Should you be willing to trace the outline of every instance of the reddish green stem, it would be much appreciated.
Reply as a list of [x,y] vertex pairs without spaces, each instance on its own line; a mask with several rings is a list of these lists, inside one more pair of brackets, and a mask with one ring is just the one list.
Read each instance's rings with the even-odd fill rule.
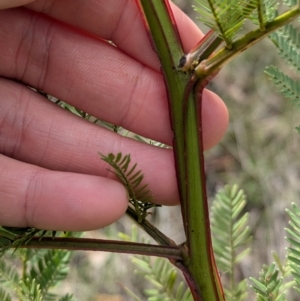
[[[176,42],[177,32],[172,13],[168,1],[158,0],[140,0],[144,16],[147,21],[146,28],[151,31],[150,35],[155,44],[155,48],[160,58],[164,77],[169,98],[171,122],[175,136],[174,141],[174,147],[178,186],[180,194],[184,227],[187,237],[186,249],[187,255],[180,264],[193,294],[194,300],[223,301],[222,289],[215,287],[221,284],[216,280],[214,271],[215,267],[212,250],[209,227],[209,221],[205,188],[205,176],[203,170],[202,145],[202,138],[199,129],[201,130],[201,115],[197,109],[199,105],[194,102],[194,85],[197,81],[191,74],[175,71],[182,57],[182,51],[180,41]],[[221,42],[212,38],[213,47],[208,43],[203,43],[204,48],[197,51],[197,57],[205,60]]]
[[160,246],[156,245],[139,243],[118,241],[110,240],[95,239],[83,238],[67,238],[57,237],[53,239],[52,237],[44,237],[41,239],[38,237],[34,237],[28,242],[20,246],[22,248],[31,248],[40,249],[44,248],[51,249],[82,250],[99,251],[110,252],[123,253],[144,255],[153,256],[163,257],[175,260],[182,260],[182,251],[180,247],[176,246]]

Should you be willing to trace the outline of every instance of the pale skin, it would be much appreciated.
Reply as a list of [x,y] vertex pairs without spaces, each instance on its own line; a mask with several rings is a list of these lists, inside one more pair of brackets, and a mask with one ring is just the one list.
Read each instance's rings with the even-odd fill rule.
[[[28,88],[24,84],[40,89],[96,117],[121,126],[131,131],[157,141],[172,145],[173,134],[170,127],[166,92],[160,71],[160,63],[150,44],[134,0],[85,1],[63,0],[0,0],[0,194],[0,225],[57,230],[90,230],[106,226],[114,222],[124,214],[128,205],[125,188],[107,171],[107,164],[99,159],[98,152],[131,154],[132,159],[145,174],[145,178],[158,204],[175,205],[179,202],[172,150],[161,149],[120,136],[81,119],[63,110]],[[205,91],[203,102],[204,149],[210,148],[220,141],[226,130],[228,121],[227,109],[221,99],[212,92]],[[202,34],[192,21],[176,7],[172,5],[186,53],[198,42]],[[112,40],[117,48],[103,40]]]

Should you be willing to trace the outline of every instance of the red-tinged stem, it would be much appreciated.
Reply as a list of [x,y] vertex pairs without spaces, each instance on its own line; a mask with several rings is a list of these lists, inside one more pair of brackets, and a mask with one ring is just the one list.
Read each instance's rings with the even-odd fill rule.
[[28,242],[20,246],[20,248],[32,248],[39,249],[43,248],[50,249],[81,250],[99,251],[110,252],[123,253],[144,255],[153,256],[163,257],[175,260],[182,260],[182,251],[180,247],[176,246],[163,246],[148,244],[139,243],[108,240],[97,239],[81,238],[45,237],[42,238],[38,237],[34,237]]
[[181,72],[177,72],[176,69],[182,56],[184,55],[178,33],[173,14],[170,6],[169,1],[159,0],[135,0],[140,10],[149,36],[155,51],[157,52],[161,62],[161,70],[163,74],[169,101],[169,110],[172,130],[175,134],[173,141],[177,179],[184,225],[186,225],[186,206],[185,197],[186,193],[185,188],[185,169],[183,156],[184,152],[182,140],[184,140],[183,123],[184,113],[183,115],[184,106],[183,102],[185,91],[185,86],[188,81],[190,76]]
[[203,152],[202,133],[202,116],[201,112],[202,104],[202,93],[205,86],[213,76],[196,81],[195,77],[191,77],[191,82],[187,85],[186,98],[184,102],[186,107],[185,111],[184,126],[185,137],[184,142],[186,175],[187,179],[186,184],[186,200],[188,207],[186,221],[187,219],[187,239],[186,246],[188,251],[189,259],[185,264],[188,273],[197,285],[196,292],[200,291],[203,300],[225,300],[222,288],[219,280],[212,249],[210,226],[205,180]]
[[[156,11],[156,4],[153,0],[148,1],[144,0],[135,0],[136,4],[140,11],[144,25],[147,31],[148,36],[154,50],[160,55],[160,49],[161,43],[165,44],[166,40],[172,40],[173,46],[178,54],[182,54],[182,46],[181,41],[176,23],[170,4],[168,0],[159,0],[155,2],[163,2],[162,11]],[[160,43],[155,42],[152,37],[152,33],[151,32],[153,29],[149,27],[149,21],[146,17],[144,13],[144,9],[154,11],[153,17],[158,21],[151,25],[155,26],[155,30],[160,32],[161,34],[158,39]],[[180,57],[181,56],[177,57],[171,56],[170,52],[164,56],[167,58],[166,63],[169,63],[167,59],[172,58],[172,65],[174,69],[179,61]],[[158,14],[168,14],[168,20],[163,20],[167,22],[159,22],[160,16]],[[167,36],[164,30],[164,28],[167,24],[172,27],[172,32],[168,32],[169,35]],[[169,48],[165,50],[171,51],[171,49]],[[165,72],[164,68],[162,71]]]
[[[195,281],[191,274],[187,269],[185,264],[181,262],[176,262],[178,263],[173,263],[176,267],[180,269],[183,274],[184,277],[192,295],[194,301],[204,301],[204,300],[201,296],[201,292],[199,291],[199,287],[197,283]],[[172,262],[171,259],[170,261]]]
[[[194,101],[194,91],[193,87],[196,80],[192,74],[186,74],[175,70],[182,55],[181,45],[177,38],[177,32],[174,28],[173,20],[168,1],[158,0],[139,0],[147,23],[147,30],[151,31],[151,37],[155,43],[155,48],[158,53],[162,65],[162,69],[169,99],[171,122],[175,136],[173,144],[174,148],[178,185],[180,194],[183,219],[185,231],[187,236],[186,253],[182,261],[175,263],[183,272],[191,289],[194,299],[200,301],[219,301],[224,299],[220,289],[216,288],[217,283],[214,276],[214,268],[210,235],[209,226],[209,221],[205,190],[205,176],[203,171],[202,144],[201,135],[198,134],[201,129],[201,123],[198,118],[201,118],[197,109],[197,105]],[[201,59],[205,59],[215,50],[219,43],[213,43],[217,40],[212,39],[212,45],[208,43],[203,44],[203,50],[200,45],[199,55]]]
[[[209,212],[208,202],[205,182],[202,181],[202,192],[203,212],[204,224],[206,236],[207,244],[206,242],[207,253],[209,254],[210,268],[212,272],[212,281],[214,284],[216,296],[221,299],[225,301],[225,297],[222,284],[220,279],[219,274],[217,267],[213,250],[210,225]],[[197,117],[198,133],[198,142],[200,154],[199,153],[200,163],[200,167],[203,178],[205,178],[204,161],[203,149],[202,120],[202,105],[203,91],[206,85],[218,74],[217,70],[214,74],[210,74],[210,76],[198,81],[194,88],[194,102],[196,106]]]

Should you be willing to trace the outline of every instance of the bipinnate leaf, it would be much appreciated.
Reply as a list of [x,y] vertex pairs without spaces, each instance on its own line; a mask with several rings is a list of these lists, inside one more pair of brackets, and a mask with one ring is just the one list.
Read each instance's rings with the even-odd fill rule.
[[234,39],[243,27],[245,20],[249,19],[258,26],[261,31],[264,32],[266,24],[275,18],[278,4],[276,0],[238,0],[240,1],[230,0],[226,1],[220,0],[195,0],[196,4],[194,7],[199,14],[198,18],[209,27],[218,33],[221,38],[225,41],[227,48],[231,49]]
[[[147,295],[147,301],[160,301],[164,300],[169,301],[192,301],[193,299],[190,290],[187,286],[184,281],[180,280],[178,276],[177,270],[167,259],[163,258],[152,258],[148,256],[142,256],[136,255],[132,257],[132,261],[136,268],[134,272],[144,277],[147,281],[150,287],[143,292]],[[145,241],[144,239],[139,237],[136,226],[133,226],[131,236],[125,235],[124,233],[120,233],[119,236],[123,240],[135,242],[140,241]],[[133,296],[136,295],[127,288],[126,289],[127,293]]]
[[294,203],[292,203],[292,208],[286,210],[290,218],[289,223],[290,227],[285,229],[289,235],[286,239],[290,243],[290,247],[288,249],[288,261],[295,283],[294,289],[300,293],[300,211],[298,206]]
[[0,260],[0,283],[10,287],[17,287],[19,284],[20,278],[18,272],[15,267],[6,262],[2,257]]
[[198,17],[201,21],[212,29],[219,33],[221,37],[225,42],[228,48],[232,48],[231,47],[235,34],[240,30],[243,25],[244,21],[243,9],[240,1],[235,1],[231,0],[227,1],[219,0],[196,0],[195,9],[199,13]]
[[64,250],[47,250],[43,257],[38,259],[37,263],[32,266],[29,272],[30,279],[36,279],[40,286],[41,293],[43,297],[43,300],[48,301],[56,300],[57,296],[48,291],[55,286],[60,282],[65,279],[68,273],[71,252]]
[[43,301],[43,297],[41,292],[40,287],[36,280],[37,279],[31,279],[27,278],[25,279],[20,281],[19,284],[19,288],[17,291],[18,296],[19,296],[22,301]]
[[289,76],[278,69],[278,67],[272,66],[267,66],[265,70],[269,77],[273,82],[273,83],[277,88],[280,93],[285,97],[288,98],[298,106],[300,105],[300,85],[298,81],[293,79]]
[[[4,257],[0,258],[0,284],[4,285],[19,298],[20,301],[57,301],[59,297],[50,290],[57,285],[61,281],[65,279],[68,273],[71,251],[57,249],[44,250],[24,249],[20,249],[15,253],[17,257],[13,260],[21,260],[24,271],[17,270],[8,258],[8,254]],[[35,234],[40,233],[40,239],[45,235],[47,231],[30,228],[17,228],[1,227],[1,234],[10,239],[10,243],[17,243],[12,246],[17,248],[19,243],[25,243],[32,238]],[[74,300],[74,298],[70,295],[65,295],[66,300]],[[66,236],[77,236],[77,234],[67,233]],[[55,234],[51,230],[53,238]]]
[[299,73],[300,71],[300,30],[291,24],[289,24],[272,33],[270,36],[271,41],[275,44],[279,51],[280,56],[284,59],[286,63],[290,65],[292,69],[293,69]]
[[[283,72],[277,67],[273,66],[269,66],[264,70],[277,88],[279,92],[285,97],[289,99],[298,107],[300,106],[300,86],[299,82],[300,70],[300,29],[290,24],[283,27],[270,35],[270,39],[278,49],[280,55],[284,60],[291,68],[295,74]],[[295,1],[289,0],[285,2],[288,5],[295,5]],[[300,134],[300,125],[296,129]]]
[[231,186],[225,186],[216,196],[211,209],[211,225],[213,245],[215,255],[218,268],[222,273],[226,274],[222,277],[228,277],[232,287],[224,287],[225,289],[226,300],[244,300],[247,295],[247,288],[244,282],[238,282],[235,278],[235,271],[239,262],[241,262],[249,252],[248,244],[251,239],[250,230],[248,224],[248,213],[242,213],[245,207],[247,202],[243,191],[239,189],[237,185]]
[[183,281],[178,281],[178,275],[176,270],[170,263],[170,262],[163,258],[157,258],[153,261],[150,257],[144,256],[137,258],[134,256],[132,260],[136,267],[136,273],[143,275],[147,281],[151,286],[151,288],[145,290],[145,293],[148,297],[148,301],[156,300],[185,301],[193,301],[190,291],[186,286]]
[[120,153],[116,155],[111,153],[106,156],[100,153],[99,154],[102,159],[110,165],[114,169],[110,171],[112,171],[121,182],[127,190],[129,202],[133,207],[138,216],[138,222],[142,222],[147,217],[147,212],[150,208],[159,206],[153,203],[153,196],[151,192],[148,188],[148,184],[142,183],[144,176],[141,170],[136,170],[137,163],[131,165],[131,157],[129,154],[124,156]]
[[282,283],[282,279],[279,275],[279,271],[276,267],[276,263],[273,263],[269,266],[264,266],[260,273],[259,279],[256,279],[250,276],[250,279],[252,282],[251,288],[255,291],[258,301],[285,301],[285,294],[280,291]]

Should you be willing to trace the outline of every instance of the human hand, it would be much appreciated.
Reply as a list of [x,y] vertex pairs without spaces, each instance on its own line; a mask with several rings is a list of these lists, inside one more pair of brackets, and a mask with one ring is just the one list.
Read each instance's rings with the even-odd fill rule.
[[[179,203],[173,156],[172,151],[144,144],[115,134],[71,114],[52,103],[18,81],[46,92],[102,120],[119,125],[131,131],[157,141],[171,145],[173,134],[170,127],[167,99],[164,83],[159,70],[160,66],[158,58],[152,49],[134,0],[120,1],[26,0],[0,0],[0,8],[11,7],[33,2],[25,7],[0,11],[0,207],[0,225],[56,230],[88,230],[102,227],[115,221],[125,212],[128,203],[125,189],[107,170],[107,164],[99,159],[98,152],[131,154],[132,159],[143,172],[157,203],[171,205]],[[226,130],[228,119],[227,110],[220,98],[211,92],[205,90],[203,104],[204,148],[210,148],[220,140]],[[172,5],[186,52],[200,40],[201,33],[191,20],[176,7]],[[104,40],[111,40],[117,47],[111,45]]]

